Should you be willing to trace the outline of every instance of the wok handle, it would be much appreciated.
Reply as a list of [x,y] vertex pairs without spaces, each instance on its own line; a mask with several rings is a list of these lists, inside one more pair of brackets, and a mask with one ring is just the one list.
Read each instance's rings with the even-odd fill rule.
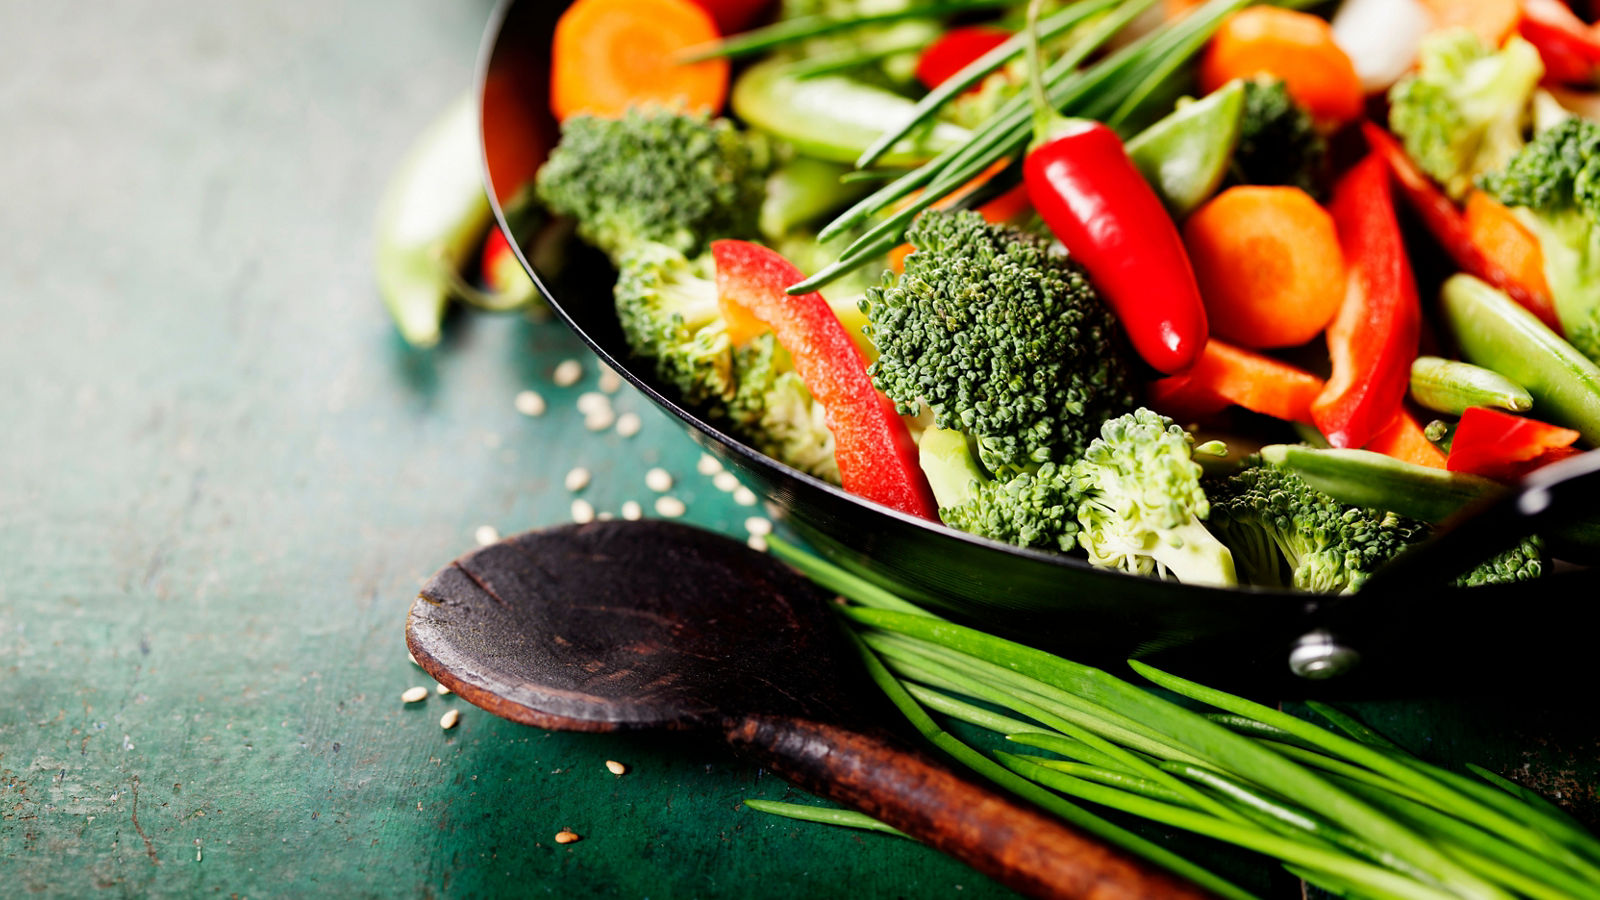
[[1210,896],[1195,887],[992,790],[970,782],[929,757],[901,746],[894,738],[796,718],[752,716],[736,722],[728,731],[728,740],[738,751],[805,789],[854,808],[956,858],[1022,894],[1042,898],[1093,898],[1097,900],[1131,900],[1135,898],[1178,900]]

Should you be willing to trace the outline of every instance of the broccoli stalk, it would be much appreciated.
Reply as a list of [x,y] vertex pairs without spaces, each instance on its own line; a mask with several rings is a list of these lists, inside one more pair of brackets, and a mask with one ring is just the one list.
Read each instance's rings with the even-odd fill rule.
[[993,476],[978,463],[967,436],[958,431],[936,428],[925,429],[919,444],[919,462],[938,503],[940,518],[948,525],[962,531],[1019,546],[1066,551],[1072,550],[1079,527],[1074,515],[1080,501],[1068,469],[1049,462],[1002,477]]
[[1072,465],[1073,486],[1083,495],[1076,514],[1081,528],[1077,539],[1093,564],[1140,574],[1171,575],[1184,583],[1230,586],[1238,584],[1231,552],[1201,522],[1209,515],[1209,504],[1200,483],[1201,467],[1192,460],[1193,437],[1169,419],[1143,408],[1106,422],[1081,459]]
[[550,210],[576,218],[578,234],[616,260],[631,249],[648,242],[661,243],[692,257],[703,252],[714,238],[756,238],[771,157],[764,142],[737,130],[729,120],[659,108],[632,109],[618,119],[579,115],[562,122],[562,139],[538,173],[536,192]]
[[1470,190],[1476,177],[1500,168],[1523,147],[1523,132],[1529,117],[1533,94],[1544,72],[1538,51],[1520,36],[1512,36],[1499,51],[1486,46],[1468,29],[1456,29],[1437,33],[1422,42],[1417,73],[1398,82],[1390,91],[1390,125],[1401,139],[1408,154],[1454,198],[1460,201]]
[[1517,216],[1538,239],[1544,260],[1544,272],[1566,337],[1573,346],[1592,359],[1600,362],[1600,123],[1572,117],[1539,134],[1508,162],[1503,172],[1488,174],[1480,182],[1500,202],[1512,207]]

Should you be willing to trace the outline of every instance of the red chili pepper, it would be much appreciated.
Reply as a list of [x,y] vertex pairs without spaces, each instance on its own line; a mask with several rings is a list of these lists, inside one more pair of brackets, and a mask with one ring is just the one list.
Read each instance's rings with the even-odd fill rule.
[[1577,431],[1483,407],[1470,407],[1463,414],[1454,433],[1446,466],[1450,471],[1464,472],[1507,481],[1514,480],[1534,469],[1577,452],[1572,446],[1581,435]]
[[1425,174],[1413,164],[1397,140],[1376,124],[1366,121],[1362,126],[1369,146],[1383,157],[1408,203],[1444,250],[1461,269],[1504,291],[1558,334],[1563,333],[1553,303],[1547,292],[1521,282],[1504,268],[1489,258],[1473,241],[1464,214]]
[[1051,129],[1025,159],[1024,178],[1033,206],[1073,257],[1083,265],[1128,334],[1137,353],[1162,373],[1177,374],[1193,366],[1203,350],[1208,336],[1207,318],[1193,270],[1176,226],[1154,192],[1131,161],[1116,133],[1102,123],[1085,120],[1068,120]]
[[1331,210],[1348,267],[1346,296],[1326,335],[1333,367],[1329,381],[1312,406],[1312,418],[1333,447],[1362,448],[1393,421],[1408,388],[1410,365],[1416,357],[1421,327],[1421,311],[1414,278],[1394,210],[1387,163],[1373,152],[1343,176],[1335,187]]
[[771,249],[745,241],[719,240],[712,243],[720,302],[737,306],[771,327],[777,342],[790,353],[798,376],[825,411],[827,424],[835,439],[835,456],[845,490],[897,510],[928,519],[936,519],[936,505],[918,463],[916,446],[891,402],[873,388],[862,353],[819,293],[789,296],[785,288],[804,279],[804,273]]
[[[937,87],[971,63],[1012,37],[1006,30],[989,26],[968,26],[951,29],[926,48],[920,56],[915,72],[917,79],[930,90]],[[977,89],[977,84],[968,90]]]
[[1521,16],[1518,26],[1520,34],[1538,49],[1545,68],[1545,80],[1566,84],[1593,85],[1600,65],[1600,33],[1582,20],[1561,0],[1521,0]]

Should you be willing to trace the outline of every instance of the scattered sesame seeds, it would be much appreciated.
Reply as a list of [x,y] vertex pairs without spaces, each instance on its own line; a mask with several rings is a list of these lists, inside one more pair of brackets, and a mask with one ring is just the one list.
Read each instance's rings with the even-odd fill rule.
[[658,466],[647,471],[645,477],[646,486],[651,490],[660,493],[670,490],[673,486],[674,480],[670,473]]
[[474,531],[474,538],[477,544],[481,546],[486,546],[494,543],[499,540],[500,536],[497,530],[493,526],[487,525],[481,525]]
[[754,506],[759,500],[753,491],[746,487],[741,486],[733,492],[733,499],[736,504],[743,506]]
[[436,683],[435,688],[435,693],[441,696],[447,695],[452,693],[451,689],[441,683]]
[[688,509],[683,501],[669,495],[664,495],[657,498],[654,504],[655,511],[658,515],[668,518],[674,518],[682,516]]
[[638,415],[631,412],[620,414],[617,420],[616,429],[619,435],[623,437],[631,437],[639,433],[642,427],[642,421]]
[[623,381],[619,374],[604,364],[600,364],[598,383],[599,389],[605,393],[610,394],[616,393],[621,388]]
[[542,396],[533,390],[523,390],[515,396],[514,403],[515,409],[520,413],[527,416],[534,417],[543,415],[546,410],[546,402]]
[[571,492],[577,492],[582,490],[590,484],[591,478],[591,472],[586,468],[580,466],[572,469],[565,475],[564,484],[567,490]]
[[581,840],[580,836],[569,829],[564,828],[554,836],[554,840],[560,844],[569,844]]
[[628,771],[628,767],[623,763],[613,760],[607,760],[605,764],[606,769],[614,775],[620,776],[624,774]]
[[573,521],[579,524],[586,524],[591,522],[595,519],[596,513],[592,504],[588,500],[578,499],[572,502],[570,511]]
[[767,542],[765,536],[757,534],[752,534],[746,539],[747,546],[759,552],[765,552],[767,549]]
[[426,687],[420,686],[414,686],[402,693],[401,698],[404,703],[414,703],[422,701],[426,699],[428,695],[428,691]]
[[746,529],[750,534],[763,536],[768,535],[772,532],[773,526],[771,521],[763,517],[753,516],[746,519],[744,523]]
[[559,363],[552,372],[552,380],[557,386],[569,387],[575,384],[582,378],[583,372],[582,364],[577,359],[567,359]]
[[642,518],[642,507],[638,502],[630,500],[623,503],[620,511],[623,519],[631,521],[635,521]]
[[722,464],[714,457],[709,454],[702,454],[697,463],[697,470],[701,475],[709,477],[713,476],[722,471]]
[[731,492],[735,490],[740,486],[737,478],[733,473],[726,471],[717,472],[713,479],[713,484],[719,490],[726,492]]
[[458,723],[460,719],[460,710],[452,708],[443,714],[439,720],[440,728],[448,730],[454,728]]
[[610,521],[615,518],[615,514],[608,511],[602,511],[597,514],[597,520],[603,522]]
[[586,415],[584,421],[585,426],[588,430],[596,432],[607,430],[611,428],[616,418],[615,414],[609,407]]
[[584,392],[578,397],[575,403],[577,410],[586,416],[593,415],[601,411],[611,409],[611,399],[604,394],[596,392]]

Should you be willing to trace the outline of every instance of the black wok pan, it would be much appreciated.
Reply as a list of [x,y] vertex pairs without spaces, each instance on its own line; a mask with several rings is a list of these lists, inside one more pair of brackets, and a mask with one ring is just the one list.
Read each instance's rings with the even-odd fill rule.
[[[1097,569],[1081,559],[1012,547],[962,533],[869,503],[753,451],[685,406],[645,368],[633,365],[614,313],[611,294],[614,273],[601,253],[575,246],[557,270],[544,271],[522,260],[554,310],[600,359],[679,421],[693,439],[766,497],[776,514],[823,554],[850,569],[938,610],[1084,658],[1107,660],[1162,654],[1227,681],[1239,676],[1258,686],[1294,673],[1322,679],[1354,668],[1361,678],[1342,677],[1346,691],[1415,683],[1416,675],[1457,678],[1480,668],[1469,663],[1491,656],[1498,663],[1514,662],[1516,671],[1547,671],[1564,660],[1561,642],[1574,637],[1560,609],[1600,598],[1600,581],[1590,571],[1562,571],[1535,582],[1466,590],[1448,587],[1450,565],[1463,557],[1447,545],[1353,597],[1330,597],[1278,591],[1198,587]],[[547,110],[550,37],[566,0],[503,0],[489,24],[479,60],[478,81],[486,181],[497,219],[521,257],[531,237],[507,221],[502,205],[532,177],[558,132]],[[1569,502],[1540,510],[1534,517],[1576,506],[1595,508],[1599,451],[1572,460],[1565,472],[1578,478],[1554,492]],[[1527,509],[1513,500],[1498,506],[1490,528],[1468,529],[1471,544],[1504,545],[1532,528]]]

